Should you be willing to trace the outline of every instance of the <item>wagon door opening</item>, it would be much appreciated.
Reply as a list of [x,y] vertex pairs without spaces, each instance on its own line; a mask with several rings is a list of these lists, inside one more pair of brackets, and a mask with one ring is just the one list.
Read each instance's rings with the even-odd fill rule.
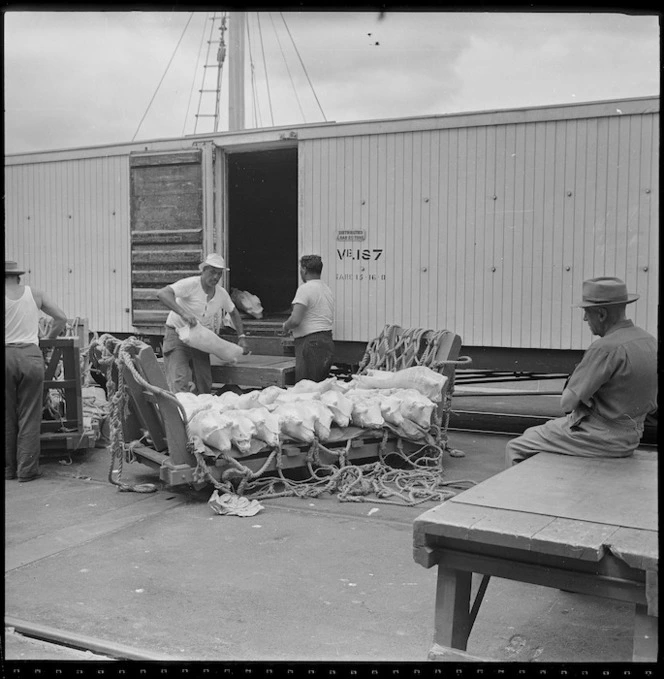
[[230,269],[230,287],[247,291],[259,297],[264,309],[262,323],[273,321],[280,324],[290,312],[290,305],[298,284],[298,204],[297,189],[298,181],[297,148],[233,153],[228,155],[227,171],[228,225],[228,265]]

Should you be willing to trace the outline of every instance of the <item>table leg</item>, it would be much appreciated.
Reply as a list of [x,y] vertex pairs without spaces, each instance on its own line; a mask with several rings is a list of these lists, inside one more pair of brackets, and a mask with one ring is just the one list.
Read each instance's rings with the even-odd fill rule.
[[655,662],[657,659],[658,643],[658,618],[647,614],[647,606],[637,604],[635,608],[634,636],[633,645],[633,662]]
[[441,646],[465,650],[471,629],[470,610],[470,600],[472,573],[453,569],[449,569],[439,566],[438,570],[435,609],[434,642]]

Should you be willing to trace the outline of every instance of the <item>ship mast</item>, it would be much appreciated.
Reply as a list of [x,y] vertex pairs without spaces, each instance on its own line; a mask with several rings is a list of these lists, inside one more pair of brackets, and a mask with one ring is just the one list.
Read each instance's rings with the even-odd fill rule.
[[246,12],[229,12],[229,131],[237,131],[245,129],[245,96],[244,92],[245,74],[245,52]]

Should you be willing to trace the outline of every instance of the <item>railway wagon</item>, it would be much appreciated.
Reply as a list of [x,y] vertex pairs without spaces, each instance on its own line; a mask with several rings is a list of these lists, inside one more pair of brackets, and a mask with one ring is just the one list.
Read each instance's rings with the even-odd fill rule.
[[323,278],[334,291],[337,307],[334,331],[339,361],[353,363],[386,324],[452,330],[461,336],[476,369],[569,371],[592,339],[579,309],[573,308],[585,277],[616,274],[642,296],[633,310],[635,323],[657,334],[658,280],[659,96],[628,99],[396,119],[284,126],[14,155],[5,157],[5,250],[27,266],[26,282],[48,290],[70,314],[87,318],[91,331],[159,338],[167,312],[155,297],[157,288],[197,271],[197,265],[208,251],[222,252],[230,267],[224,285],[257,294],[264,306],[264,318],[253,323],[255,332],[280,328],[298,283],[298,257],[317,252],[324,260]]

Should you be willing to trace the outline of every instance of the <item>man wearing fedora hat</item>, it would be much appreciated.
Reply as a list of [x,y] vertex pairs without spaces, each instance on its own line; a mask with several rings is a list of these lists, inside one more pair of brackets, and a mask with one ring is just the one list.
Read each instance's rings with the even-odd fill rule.
[[506,448],[506,462],[509,467],[539,452],[555,453],[593,457],[629,457],[639,445],[646,416],[657,410],[657,343],[654,337],[625,317],[626,307],[640,297],[636,294],[628,294],[626,285],[621,279],[613,277],[601,277],[583,281],[582,300],[577,306],[584,310],[584,317],[593,335],[600,336],[586,351],[581,361],[567,381],[561,399],[561,406],[566,415],[526,430],[523,435],[509,442]]
[[247,346],[241,317],[229,295],[220,282],[224,270],[228,270],[222,257],[217,254],[211,254],[198,266],[202,274],[181,279],[160,289],[157,294],[159,299],[171,310],[166,320],[165,334],[163,344],[164,361],[166,377],[169,387],[174,393],[195,390],[197,394],[210,393],[212,388],[212,378],[209,354],[186,345],[178,338],[177,329],[188,325],[192,327],[198,323],[215,332],[219,331],[223,312],[229,313],[239,336],[238,345],[247,353]]
[[55,338],[65,329],[67,318],[65,313],[43,292],[21,283],[20,278],[26,271],[15,262],[5,260],[5,406],[6,454],[5,477],[23,482],[39,478],[40,433],[43,401],[44,359],[39,344],[39,327],[40,311],[52,317],[53,323],[47,338]]

